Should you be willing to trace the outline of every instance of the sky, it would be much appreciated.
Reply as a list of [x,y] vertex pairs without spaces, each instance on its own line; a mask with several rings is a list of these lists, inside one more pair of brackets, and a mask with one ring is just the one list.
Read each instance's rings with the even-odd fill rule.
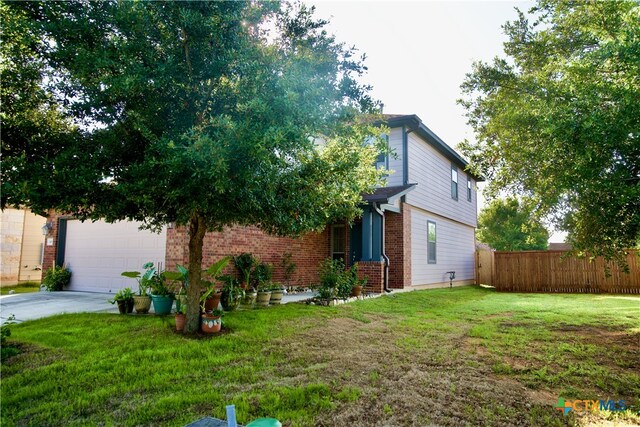
[[[490,61],[497,56],[503,56],[503,44],[506,39],[502,29],[504,23],[517,18],[516,7],[526,13],[533,5],[532,1],[433,1],[420,0],[408,1],[345,1],[305,0],[306,4],[316,6],[316,17],[330,20],[327,30],[336,36],[337,40],[356,47],[367,56],[365,63],[369,70],[363,81],[373,86],[372,94],[384,104],[384,114],[417,114],[427,126],[453,148],[464,139],[474,140],[472,129],[467,125],[463,108],[455,103],[462,95],[460,88],[474,61]],[[562,242],[565,234],[555,233],[549,241]],[[479,210],[485,202],[479,197]]]

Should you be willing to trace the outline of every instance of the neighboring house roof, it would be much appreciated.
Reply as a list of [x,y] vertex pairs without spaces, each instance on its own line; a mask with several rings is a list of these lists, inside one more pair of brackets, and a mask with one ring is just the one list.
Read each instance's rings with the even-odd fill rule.
[[548,251],[549,250],[569,251],[572,250],[572,245],[568,243],[549,243],[548,247]]
[[[383,116],[386,120],[389,127],[393,128],[403,126],[414,132],[430,144],[453,163],[465,171],[469,163],[464,159],[454,150],[450,147],[439,137],[425,125],[417,115],[408,115],[384,114]],[[469,171],[466,171],[477,181],[485,181],[484,177],[475,174]]]
[[398,198],[404,195],[413,189],[417,185],[416,183],[407,185],[384,187],[376,188],[374,192],[369,194],[362,194],[362,197],[365,202],[371,203],[392,204]]

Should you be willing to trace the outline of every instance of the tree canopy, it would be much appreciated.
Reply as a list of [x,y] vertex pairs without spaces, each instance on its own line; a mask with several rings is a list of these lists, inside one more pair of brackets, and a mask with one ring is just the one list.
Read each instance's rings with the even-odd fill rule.
[[640,240],[640,7],[636,1],[605,2],[562,0],[540,0],[527,14],[518,10],[518,19],[503,26],[508,39],[504,46],[506,58],[495,58],[492,63],[476,62],[462,85],[465,98],[459,102],[465,107],[469,124],[474,128],[477,142],[466,141],[460,146],[475,168],[489,179],[488,193],[492,198],[501,193],[522,195],[529,198],[537,216],[548,216],[559,228],[569,232],[569,240],[575,249],[610,258],[617,258],[625,248],[635,247]]
[[548,245],[549,233],[542,223],[532,215],[528,209],[515,198],[508,198],[504,199],[495,199],[480,212],[478,219],[478,227],[476,236],[479,241],[487,244],[494,249],[502,251],[541,250],[547,249]]
[[[84,219],[137,220],[154,229],[171,222],[189,227],[189,283],[200,283],[203,233],[233,224],[254,224],[271,233],[294,235],[323,228],[332,219],[356,216],[361,192],[371,190],[381,177],[373,165],[378,148],[363,145],[366,136],[380,134],[358,116],[377,112],[378,103],[369,96],[369,87],[360,83],[364,58],[323,30],[326,23],[313,18],[313,8],[269,2],[168,2],[73,1],[67,2],[3,2],[2,80],[2,207],[21,204],[39,212],[52,208]],[[186,328],[192,331],[197,313],[196,289],[190,289]]]

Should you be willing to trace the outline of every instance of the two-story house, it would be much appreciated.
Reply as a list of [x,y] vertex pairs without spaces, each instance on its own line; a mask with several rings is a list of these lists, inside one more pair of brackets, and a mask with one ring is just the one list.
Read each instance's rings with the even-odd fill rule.
[[[455,285],[474,283],[475,232],[477,209],[476,184],[481,178],[465,171],[467,163],[414,115],[386,115],[390,132],[388,139],[393,155],[379,158],[380,165],[391,171],[387,179],[387,186],[363,196],[363,217],[352,224],[331,224],[322,233],[311,233],[297,239],[271,236],[254,227],[230,227],[221,232],[208,233],[204,238],[203,265],[208,265],[223,256],[249,252],[274,265],[274,280],[284,281],[282,263],[286,253],[296,266],[293,283],[303,285],[317,283],[318,264],[327,257],[342,258],[349,264],[358,261],[360,274],[367,277],[370,285],[375,291],[443,286],[449,286],[451,273],[455,271]],[[74,272],[70,289],[111,292],[133,284],[119,275],[122,271],[139,269],[147,261],[160,262],[168,270],[188,263],[187,237],[185,227],[167,227],[160,235],[138,230],[135,223],[121,222],[115,224],[83,222],[53,215],[48,220],[53,226],[45,248],[45,267],[64,263]]]

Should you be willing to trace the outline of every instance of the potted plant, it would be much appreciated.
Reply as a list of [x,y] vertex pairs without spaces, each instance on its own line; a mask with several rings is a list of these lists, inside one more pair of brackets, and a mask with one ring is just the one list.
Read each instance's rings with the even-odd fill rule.
[[134,294],[131,288],[125,288],[121,289],[115,294],[113,299],[109,300],[112,305],[117,303],[120,314],[125,314],[133,312],[134,302]]
[[276,283],[273,283],[270,287],[271,294],[270,299],[270,305],[277,305],[281,304],[282,299],[284,295],[284,291],[281,285]]
[[271,281],[273,269],[273,265],[266,263],[259,263],[255,268],[253,272],[253,279],[254,287],[257,291],[256,306],[268,306],[271,298]]
[[221,273],[231,260],[231,257],[226,256],[214,263],[206,270],[201,271],[203,276],[207,276],[210,280],[201,280],[204,290],[201,295],[201,302],[204,303],[202,311],[207,312],[217,309],[220,303],[221,294],[217,286],[217,281]]
[[244,295],[244,291],[239,285],[238,281],[234,277],[230,276],[223,276],[219,279],[223,282],[223,285],[221,295],[221,301],[222,307],[224,311],[231,311],[235,310],[238,306]]
[[147,262],[142,266],[146,271],[142,274],[137,271],[130,271],[121,273],[121,275],[130,278],[136,279],[138,283],[138,293],[133,296],[134,302],[134,308],[137,313],[145,314],[149,311],[151,304],[151,299],[148,293],[150,286],[151,278],[156,274],[156,270],[152,262]]
[[220,332],[221,328],[223,311],[218,309],[216,309],[211,312],[202,314],[201,330],[205,333],[215,333]]
[[240,286],[244,291],[244,295],[241,301],[241,306],[244,308],[252,308],[256,300],[257,294],[256,290],[251,285],[251,276],[254,269],[258,262],[256,258],[251,254],[247,253],[243,253],[233,258],[234,264],[238,272],[241,279]]
[[186,317],[186,312],[187,306],[186,301],[180,303],[179,307],[178,304],[178,300],[176,300],[176,312],[175,316],[176,326],[176,330],[179,332],[183,331],[184,329]]
[[157,274],[154,274],[150,280],[151,296],[152,301],[155,313],[159,315],[165,315],[170,313],[173,305],[174,295],[170,288],[167,285],[164,273]]
[[58,266],[54,265],[54,266],[46,270],[41,283],[44,288],[48,291],[62,291],[64,287],[69,286],[72,274],[70,270],[63,266]]
[[233,258],[234,264],[240,275],[241,279],[241,287],[246,290],[249,290],[250,287],[251,275],[254,269],[258,265],[258,261],[251,253],[243,253],[238,255]]
[[162,273],[164,279],[173,282],[181,282],[177,289],[176,296],[176,313],[181,312],[186,312],[187,300],[187,288],[189,285],[189,270],[185,267],[179,264],[175,268],[179,271],[166,271]]

